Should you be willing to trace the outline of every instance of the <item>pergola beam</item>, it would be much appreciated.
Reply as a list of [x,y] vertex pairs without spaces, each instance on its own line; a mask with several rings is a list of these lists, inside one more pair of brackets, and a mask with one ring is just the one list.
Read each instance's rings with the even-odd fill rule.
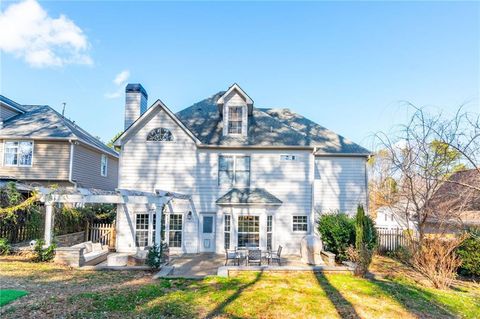
[[125,204],[156,204],[161,205],[165,203],[166,201],[165,197],[155,196],[132,196],[124,195],[126,196],[118,195],[78,195],[71,194],[67,195],[45,195],[41,196],[40,201],[47,203],[92,203]]

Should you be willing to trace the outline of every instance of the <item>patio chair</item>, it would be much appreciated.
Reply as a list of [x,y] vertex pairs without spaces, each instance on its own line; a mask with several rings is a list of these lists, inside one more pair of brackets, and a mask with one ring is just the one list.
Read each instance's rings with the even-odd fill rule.
[[225,257],[226,255],[225,262],[225,266],[227,265],[229,260],[233,260],[234,261],[234,265],[239,265],[239,256],[236,250],[225,250]]
[[261,250],[259,249],[251,249],[249,251],[248,249],[247,262],[248,267],[251,264],[258,264],[260,267],[261,263],[261,259],[262,257]]
[[277,251],[275,252],[270,252],[269,261],[270,264],[273,261],[277,261],[279,266],[281,266],[281,258],[282,246],[279,246]]

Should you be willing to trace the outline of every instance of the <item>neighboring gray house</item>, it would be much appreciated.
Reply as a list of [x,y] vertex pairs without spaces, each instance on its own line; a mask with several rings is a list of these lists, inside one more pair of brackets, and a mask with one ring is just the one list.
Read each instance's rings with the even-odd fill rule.
[[[300,254],[300,240],[306,235],[315,233],[315,213],[338,210],[354,214],[359,203],[366,206],[367,198],[366,161],[370,151],[288,109],[258,108],[247,94],[236,84],[175,114],[158,99],[147,109],[147,94],[140,84],[129,84],[126,89],[125,131],[114,144],[121,148],[120,157],[119,188],[151,192],[160,190],[180,193],[191,196],[190,200],[174,199],[167,206],[162,223],[162,235],[174,253],[216,252],[223,253],[225,248],[252,246],[275,249],[281,244],[287,254]],[[156,219],[153,207],[142,205],[127,205],[119,208],[117,218],[117,252],[135,252],[153,244]]]
[[71,121],[65,118],[49,106],[39,105],[21,105],[1,95],[0,97],[0,179],[21,181],[46,186],[53,184],[61,186],[76,186],[86,188],[95,188],[107,190],[113,190],[117,187],[118,175],[118,153],[117,153]]

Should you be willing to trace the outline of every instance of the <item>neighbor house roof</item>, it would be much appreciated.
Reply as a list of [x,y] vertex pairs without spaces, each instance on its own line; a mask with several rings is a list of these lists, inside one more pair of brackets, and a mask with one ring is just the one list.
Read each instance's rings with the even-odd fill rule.
[[0,138],[9,138],[16,139],[21,138],[44,139],[77,140],[91,146],[117,158],[119,154],[86,131],[81,128],[73,122],[64,117],[49,106],[43,105],[20,105],[24,112],[13,117],[5,121],[0,131]]
[[225,92],[219,92],[211,97],[203,100],[177,113],[178,118],[195,136],[203,144],[217,146],[234,146],[239,147],[246,146],[313,147],[317,148],[317,153],[336,154],[369,155],[370,151],[298,114],[288,109],[253,108],[252,116],[248,116],[248,132],[247,137],[223,136],[223,124],[222,117],[218,110],[217,103],[218,99],[223,96]]
[[215,202],[219,205],[281,205],[282,201],[269,192],[262,188],[233,188]]
[[466,218],[473,221],[480,222],[480,191],[477,189],[480,188],[480,172],[475,169],[471,169],[454,173],[449,179],[448,181],[443,183],[432,197],[430,206],[432,210],[439,214],[457,215],[451,217],[458,217],[465,222],[467,222]]

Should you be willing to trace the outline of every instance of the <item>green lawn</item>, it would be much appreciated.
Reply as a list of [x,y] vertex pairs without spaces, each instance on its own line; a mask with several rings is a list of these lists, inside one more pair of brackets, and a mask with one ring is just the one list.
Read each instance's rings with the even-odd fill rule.
[[15,300],[28,294],[28,292],[21,290],[16,290],[0,289],[0,307],[1,307]]
[[210,277],[201,280],[174,279],[153,281],[149,272],[88,272],[64,268],[50,264],[38,265],[24,262],[0,263],[0,280],[22,286],[31,292],[28,296],[0,309],[0,318],[15,318],[30,315],[41,317],[61,316],[79,318],[160,318],[353,318],[480,318],[480,284],[458,281],[452,289],[442,291],[427,287],[406,268],[387,258],[377,258],[371,270],[377,279],[363,279],[343,274],[281,273],[243,273],[231,278]]

